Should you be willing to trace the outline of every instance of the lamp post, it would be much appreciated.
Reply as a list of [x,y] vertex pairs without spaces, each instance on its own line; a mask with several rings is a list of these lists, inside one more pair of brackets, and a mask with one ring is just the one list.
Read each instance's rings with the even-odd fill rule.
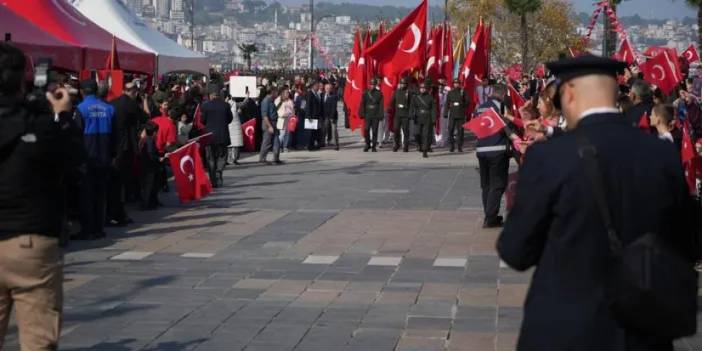
[[191,39],[190,44],[191,42],[191,48],[193,51],[197,51],[196,47],[195,46],[194,25],[195,17],[195,4],[196,0],[190,0],[190,28]]

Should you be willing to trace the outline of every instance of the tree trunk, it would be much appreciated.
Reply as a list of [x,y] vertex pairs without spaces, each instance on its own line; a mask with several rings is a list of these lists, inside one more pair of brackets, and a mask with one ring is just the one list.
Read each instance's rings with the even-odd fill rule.
[[527,73],[529,69],[528,62],[528,34],[527,19],[526,14],[521,14],[521,30],[522,52],[521,51],[522,59],[522,71]]
[[[603,54],[604,57],[611,57],[616,50],[617,42],[617,34],[612,28],[612,23],[606,13],[604,13],[605,25],[605,29],[604,33],[606,37],[605,42]],[[616,15],[616,5],[610,1],[609,6]]]
[[249,55],[246,56],[247,65],[249,72],[251,69],[251,56]]

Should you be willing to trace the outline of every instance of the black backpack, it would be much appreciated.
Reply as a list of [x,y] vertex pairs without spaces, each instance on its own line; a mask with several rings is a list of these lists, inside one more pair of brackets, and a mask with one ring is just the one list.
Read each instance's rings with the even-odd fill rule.
[[698,280],[693,261],[679,249],[669,244],[657,233],[646,233],[634,241],[626,245],[621,242],[613,225],[606,197],[604,182],[601,172],[596,148],[592,145],[582,131],[576,129],[580,157],[583,161],[587,177],[591,185],[597,206],[606,228],[613,260],[607,283],[607,290],[611,310],[615,318],[624,329],[669,340],[696,334],[697,297]]

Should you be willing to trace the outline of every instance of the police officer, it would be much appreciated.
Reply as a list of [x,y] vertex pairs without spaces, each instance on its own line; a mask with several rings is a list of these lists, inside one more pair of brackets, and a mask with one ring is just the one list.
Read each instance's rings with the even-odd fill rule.
[[[646,233],[653,233],[673,247],[687,247],[692,241],[693,231],[689,224],[688,195],[679,156],[672,145],[631,127],[617,108],[617,73],[625,68],[624,62],[588,55],[549,63],[547,67],[559,78],[555,107],[561,108],[567,120],[569,131],[549,140],[531,145],[526,153],[519,179],[515,202],[496,247],[502,260],[518,271],[536,267],[526,303],[517,350],[600,350],[604,351],[627,350],[673,350],[672,337],[627,328],[614,316],[611,304],[609,284],[615,263],[600,201],[607,204],[612,232],[626,245],[636,241]],[[670,304],[678,303],[681,296],[670,296]],[[691,320],[695,319],[696,308],[690,308]],[[697,289],[693,289],[690,297],[694,304]],[[593,181],[592,174],[599,174],[600,182]],[[595,191],[594,183],[599,183],[601,191]],[[677,287],[669,286],[668,293],[676,291]],[[647,307],[637,312],[644,316]],[[591,167],[593,157],[598,169]]]
[[[503,130],[490,136],[477,140],[476,153],[479,161],[482,196],[485,217],[483,226],[487,228],[503,226],[503,217],[498,215],[502,197],[507,185],[510,154],[510,139],[519,139],[507,125]],[[480,105],[476,111],[476,115],[480,115],[488,109],[492,109],[502,116],[504,98],[507,90],[503,84],[493,84],[490,95],[485,102]]]
[[403,148],[403,152],[408,152],[409,146],[409,129],[410,113],[409,115],[411,93],[407,86],[407,82],[406,78],[402,78],[399,83],[397,89],[394,93],[389,107],[394,110],[394,118],[393,122],[394,126],[394,145],[393,152],[399,151],[401,139],[404,138],[402,142]]
[[450,144],[450,152],[454,152],[456,144],[455,134],[457,131],[458,137],[458,151],[462,153],[462,149],[464,140],[464,133],[463,124],[465,120],[465,114],[468,103],[465,91],[458,80],[454,80],[452,89],[448,93],[446,99],[446,105],[443,118],[448,119],[448,140]]
[[429,93],[427,81],[420,83],[419,90],[419,94],[412,96],[410,108],[410,115],[415,119],[418,129],[421,142],[421,149],[424,159],[428,157],[429,148],[433,138],[433,125],[436,117],[437,109],[435,98]]
[[[359,117],[364,120],[364,136],[366,144],[363,152],[369,152],[367,151],[372,148],[372,152],[377,152],[378,132],[379,122],[383,119],[384,115],[383,106],[383,95],[378,86],[378,79],[374,78],[370,80],[370,88],[364,91],[359,111]],[[371,142],[371,129],[372,131],[372,145]]]

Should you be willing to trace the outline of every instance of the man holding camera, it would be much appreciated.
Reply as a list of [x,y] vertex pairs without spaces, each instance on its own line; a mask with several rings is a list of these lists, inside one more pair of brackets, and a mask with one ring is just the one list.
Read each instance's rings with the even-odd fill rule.
[[0,130],[0,225],[0,349],[2,349],[11,311],[14,304],[19,334],[19,342],[22,350],[57,350],[59,340],[62,305],[62,271],[63,261],[58,242],[64,216],[64,191],[63,176],[67,170],[84,162],[85,152],[81,140],[81,131],[75,127],[71,112],[72,108],[68,91],[62,88],[46,95],[47,102],[43,96],[34,93],[32,103],[26,102],[24,91],[25,56],[21,51],[11,45],[0,43],[0,120],[3,126]]

